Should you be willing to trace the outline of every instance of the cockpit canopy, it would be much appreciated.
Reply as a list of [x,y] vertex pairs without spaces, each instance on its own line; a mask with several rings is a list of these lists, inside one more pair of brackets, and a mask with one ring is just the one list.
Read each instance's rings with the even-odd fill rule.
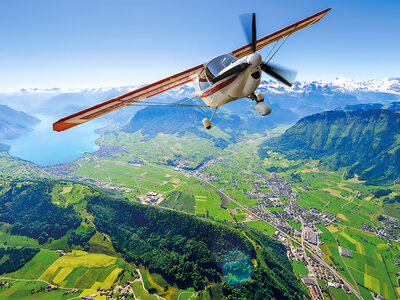
[[202,73],[199,79],[199,86],[201,90],[203,90],[209,87],[212,80],[225,68],[230,65],[234,62],[238,60],[239,59],[235,57],[230,54],[225,54],[215,58],[208,62],[205,68],[205,72]]
[[221,71],[222,70],[234,62],[238,60],[237,58],[229,54],[225,54],[215,58],[208,62],[206,67],[211,73],[215,78]]

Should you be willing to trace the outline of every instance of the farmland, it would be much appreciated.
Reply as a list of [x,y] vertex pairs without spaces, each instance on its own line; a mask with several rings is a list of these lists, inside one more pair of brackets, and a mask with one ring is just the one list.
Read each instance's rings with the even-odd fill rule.
[[41,250],[33,259],[28,262],[20,269],[12,273],[5,274],[0,275],[5,278],[20,279],[37,279],[58,259],[58,255],[56,252],[45,250]]
[[[208,153],[216,158],[208,162],[197,171],[176,170],[164,164],[169,160],[173,160],[182,166],[193,168],[200,165],[206,157],[195,150],[188,149],[188,137],[180,139],[176,147],[174,143],[175,136],[168,140],[163,134],[145,142],[138,132],[134,134],[120,133],[105,136],[105,143],[115,146],[122,146],[128,153],[118,154],[114,159],[104,158],[98,161],[85,161],[75,174],[97,179],[115,185],[130,188],[132,195],[144,194],[150,191],[160,193],[164,199],[159,206],[221,221],[243,222],[248,226],[270,235],[276,232],[275,228],[260,220],[252,221],[247,220],[250,214],[239,206],[251,208],[259,206],[259,198],[250,196],[256,191],[254,185],[260,185],[260,178],[267,178],[272,172],[291,183],[297,195],[297,204],[306,209],[316,209],[336,216],[337,221],[327,228],[322,225],[317,226],[323,233],[319,236],[324,243],[321,247],[326,261],[335,266],[345,279],[363,293],[368,289],[390,298],[395,297],[395,289],[397,285],[395,273],[399,270],[392,263],[397,254],[397,248],[383,247],[384,241],[374,235],[364,233],[360,230],[363,224],[375,228],[381,226],[378,217],[383,214],[396,216],[396,210],[386,210],[390,206],[384,203],[385,197],[377,199],[374,193],[386,187],[366,185],[356,178],[346,178],[346,170],[340,169],[335,171],[319,165],[317,161],[287,160],[283,154],[271,152],[262,161],[257,154],[258,146],[261,141],[256,134],[252,140],[230,144],[222,154],[217,148],[208,148]],[[341,258],[338,251],[338,244],[355,252],[354,258]],[[272,213],[284,213],[284,208],[271,206],[266,208]],[[288,224],[294,229],[300,229],[301,225],[298,221],[288,220]],[[394,195],[400,194],[400,186],[395,185],[390,187]],[[270,187],[264,186],[258,190],[265,193],[275,193]],[[284,204],[288,201],[287,197],[279,197]],[[200,143],[199,149],[210,147]],[[204,180],[201,174],[213,181]],[[163,145],[161,149],[155,142]],[[379,250],[372,250],[380,245]]]
[[[364,228],[382,228],[381,217],[399,217],[399,202],[386,202],[400,193],[400,186],[396,184],[387,187],[367,185],[356,177],[348,178],[345,169],[332,170],[312,160],[289,160],[283,154],[271,152],[262,160],[257,153],[259,145],[266,138],[258,134],[250,135],[245,140],[229,144],[222,150],[206,140],[190,134],[180,136],[160,134],[148,140],[138,132],[133,134],[120,132],[105,134],[100,142],[104,145],[120,149],[111,155],[102,156],[98,153],[87,154],[77,161],[70,174],[72,179],[81,181],[57,183],[51,194],[52,203],[63,208],[72,206],[82,219],[80,226],[73,231],[75,235],[83,234],[87,228],[95,227],[94,218],[87,210],[85,197],[97,194],[85,182],[118,192],[129,201],[151,204],[219,222],[229,222],[252,228],[271,236],[277,231],[282,231],[276,226],[287,222],[285,231],[294,238],[289,243],[300,249],[301,237],[294,235],[294,231],[301,231],[303,223],[296,214],[288,215],[293,204],[299,206],[303,212],[314,210],[334,216],[334,221],[322,225],[314,216],[306,221],[319,231],[319,243],[314,250],[322,251],[321,257],[343,276],[345,281],[358,290],[365,299],[370,299],[371,291],[389,299],[399,298],[396,274],[400,269],[392,263],[400,258],[400,244],[377,236],[377,232],[370,233]],[[85,245],[72,244],[71,232],[58,239],[51,239],[40,245],[37,239],[12,234],[10,224],[3,223],[0,227],[0,243],[9,246],[40,247],[41,251],[20,270],[7,274],[1,274],[3,278],[30,280],[34,283],[17,281],[13,285],[26,294],[33,283],[40,289],[44,284],[40,279],[65,289],[80,288],[79,295],[89,295],[99,288],[108,289],[130,280],[134,281],[132,288],[136,296],[145,299],[158,299],[145,290],[155,289],[157,295],[171,299],[194,299],[192,290],[179,289],[176,285],[169,285],[161,275],[151,272],[140,266],[140,275],[134,266],[127,264],[115,250],[110,236],[96,230]],[[307,275],[308,271],[302,261],[292,261],[293,268],[297,275]],[[328,288],[337,299],[354,299],[354,295],[344,294],[342,289]],[[267,223],[254,212],[264,205],[265,215],[275,219],[279,223]],[[143,201],[149,193],[156,193],[159,200],[156,204]],[[339,255],[338,245],[353,252],[352,258]],[[68,249],[73,251],[59,258],[55,249]],[[377,192],[390,188],[391,193],[381,197],[376,196]],[[291,198],[286,192],[294,192],[297,197]],[[305,251],[309,256],[312,248],[307,246]],[[328,284],[319,278],[319,284],[323,286]],[[0,289],[0,296],[5,296],[6,291]],[[18,296],[10,287],[10,295]],[[280,204],[271,203],[270,198],[274,199]],[[59,295],[54,292],[54,300]],[[25,171],[31,166],[25,165]]]
[[78,251],[74,250],[60,258],[43,273],[39,279],[49,282],[61,287],[70,288],[78,287],[84,289],[90,289],[95,290],[100,287],[104,289],[109,289],[125,267],[129,269],[129,266],[120,259],[117,263],[117,258],[101,254],[90,254],[83,251]]

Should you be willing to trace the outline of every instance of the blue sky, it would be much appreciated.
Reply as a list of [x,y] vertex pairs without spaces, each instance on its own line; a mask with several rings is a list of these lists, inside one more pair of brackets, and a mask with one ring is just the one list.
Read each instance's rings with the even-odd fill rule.
[[[332,7],[331,12],[318,23],[291,36],[273,61],[297,70],[299,80],[330,80],[340,76],[359,80],[386,77],[399,77],[400,63],[399,54],[400,0],[372,1],[347,0],[257,1],[176,1],[90,0],[18,0],[1,0],[0,5],[0,92],[29,88],[122,86],[152,82],[202,63],[220,54],[231,51],[247,43],[241,28],[238,16],[243,13],[256,12],[259,38],[326,8]],[[269,50],[262,50],[261,54],[266,55]]]

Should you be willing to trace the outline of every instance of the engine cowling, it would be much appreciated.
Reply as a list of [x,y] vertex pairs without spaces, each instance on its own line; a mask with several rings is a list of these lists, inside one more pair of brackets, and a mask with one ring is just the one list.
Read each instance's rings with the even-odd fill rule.
[[257,113],[263,116],[270,114],[272,110],[269,105],[264,102],[260,102],[255,105],[255,109]]

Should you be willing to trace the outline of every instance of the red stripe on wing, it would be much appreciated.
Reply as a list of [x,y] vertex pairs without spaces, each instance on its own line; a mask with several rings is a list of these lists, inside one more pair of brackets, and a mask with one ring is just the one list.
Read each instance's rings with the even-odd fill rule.
[[[298,31],[307,27],[317,22],[325,16],[331,9],[330,8],[322,11],[302,20],[295,23],[282,29],[262,38],[257,40],[257,51],[270,44],[287,36],[288,35]],[[238,58],[241,58],[252,53],[252,49],[251,44],[247,45],[233,51],[231,54]]]
[[131,104],[153,96],[194,80],[200,73],[203,69],[203,65],[198,66],[148,85],[145,86],[138,89],[112,99],[83,110],[61,119],[53,124],[53,130],[58,131],[62,131],[114,111],[127,106]]

